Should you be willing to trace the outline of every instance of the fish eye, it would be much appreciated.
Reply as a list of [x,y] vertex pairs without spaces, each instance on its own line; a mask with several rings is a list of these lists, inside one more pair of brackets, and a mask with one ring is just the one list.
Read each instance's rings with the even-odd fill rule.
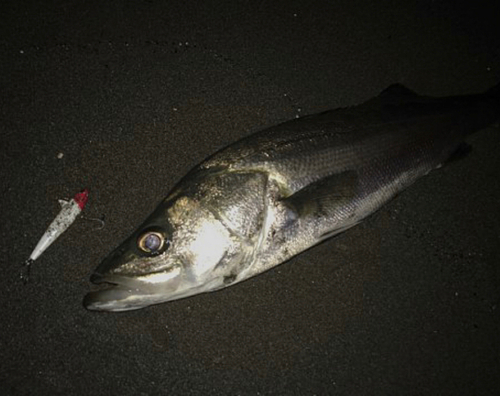
[[164,235],[162,233],[155,231],[147,231],[141,235],[138,240],[138,247],[144,252],[152,254],[157,253],[165,246],[166,242]]

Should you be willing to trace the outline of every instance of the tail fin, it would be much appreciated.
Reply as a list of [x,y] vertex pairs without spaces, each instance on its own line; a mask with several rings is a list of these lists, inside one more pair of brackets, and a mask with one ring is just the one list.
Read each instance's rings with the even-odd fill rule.
[[500,99],[500,83],[499,83],[494,86],[486,91],[485,94],[490,96],[499,97]]

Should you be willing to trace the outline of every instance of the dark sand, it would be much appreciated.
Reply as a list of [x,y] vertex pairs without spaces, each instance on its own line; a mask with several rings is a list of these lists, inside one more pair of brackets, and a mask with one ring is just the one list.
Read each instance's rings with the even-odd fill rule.
[[[497,395],[500,366],[500,271],[500,141],[498,128],[491,127],[469,138],[473,151],[465,158],[427,176],[358,227],[254,279],[221,291],[123,314],[91,313],[82,308],[82,298],[89,289],[88,277],[100,261],[134,229],[190,168],[223,146],[259,129],[305,114],[359,103],[398,81],[421,93],[436,96],[480,92],[500,82],[500,38],[498,1],[460,6],[456,1],[400,2],[383,1],[359,2],[350,0],[315,2],[220,1],[216,2],[146,1],[128,2],[89,0],[1,4],[0,19],[1,243],[0,394],[17,395],[432,395]],[[58,210],[57,199],[71,196],[85,186],[92,190],[86,217],[105,217],[105,227],[79,219],[33,266],[31,282],[25,287],[17,276],[22,264]]]

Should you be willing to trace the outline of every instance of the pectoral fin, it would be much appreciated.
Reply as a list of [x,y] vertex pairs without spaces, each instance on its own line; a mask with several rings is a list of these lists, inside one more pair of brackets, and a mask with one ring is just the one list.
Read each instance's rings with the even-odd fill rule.
[[357,196],[359,180],[356,171],[346,171],[339,174],[334,174],[319,180],[305,187],[283,201],[295,210],[300,217],[312,216],[317,217],[323,216],[330,217],[339,214],[343,210],[348,210],[348,205]]

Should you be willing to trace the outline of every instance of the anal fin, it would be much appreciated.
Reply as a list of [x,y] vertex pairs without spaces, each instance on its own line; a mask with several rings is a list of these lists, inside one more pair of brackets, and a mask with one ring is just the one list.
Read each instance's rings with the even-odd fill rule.
[[465,142],[461,142],[455,150],[445,162],[445,166],[446,164],[460,160],[466,157],[472,150],[472,146],[468,144]]

